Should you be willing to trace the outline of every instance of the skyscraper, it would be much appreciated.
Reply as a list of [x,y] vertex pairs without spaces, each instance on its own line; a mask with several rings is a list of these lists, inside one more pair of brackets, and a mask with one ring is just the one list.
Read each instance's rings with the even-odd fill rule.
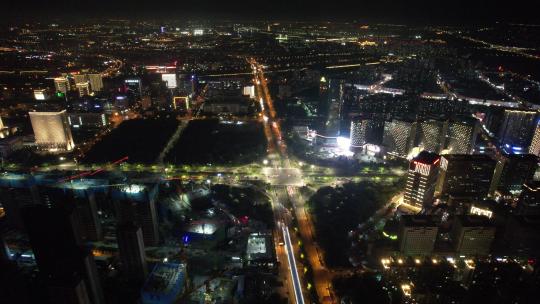
[[401,217],[399,229],[399,251],[405,255],[418,256],[418,255],[429,256],[433,251],[438,231],[438,227],[429,216],[423,215],[405,215]]
[[538,116],[536,111],[506,109],[503,118],[497,137],[500,145],[510,152],[510,150],[525,151],[530,144],[534,133],[537,122],[537,118]]
[[366,144],[380,145],[382,144],[384,129],[384,122],[382,118],[376,117],[375,115],[371,115],[351,120],[350,137],[352,147],[353,146],[362,146]]
[[442,195],[454,198],[463,198],[480,199],[486,197],[489,193],[491,183],[496,165],[497,161],[486,155],[448,154],[441,156],[441,162],[436,191]]
[[387,150],[389,154],[401,157],[406,157],[413,151],[417,124],[415,122],[400,120],[394,120],[385,122],[384,126],[383,139],[383,144]]
[[132,222],[125,222],[118,225],[117,232],[117,239],[122,267],[125,274],[129,277],[138,279],[142,282],[147,276],[148,272],[144,247],[144,242],[141,228],[136,225]]
[[51,151],[72,151],[75,145],[72,137],[71,130],[68,123],[66,111],[64,110],[59,112],[29,112],[31,122],[35,137],[35,142],[40,149]]
[[78,284],[74,278],[78,276],[84,279],[85,287],[93,303],[103,303],[104,299],[95,264],[92,254],[80,245],[80,239],[77,230],[73,211],[68,204],[61,207],[41,205],[25,206],[22,213],[25,225],[36,260],[39,269],[40,275],[45,281],[50,290],[61,281],[61,286],[72,286],[67,290],[73,290]]
[[74,74],[73,77],[75,84],[86,83],[88,80],[88,76],[85,74]]
[[529,149],[529,153],[538,156],[540,156],[540,123],[537,123],[535,129],[534,127],[534,132]]
[[497,190],[504,194],[509,194],[507,193],[515,194],[520,192],[524,183],[532,180],[538,165],[538,159],[535,155],[529,154],[504,154],[499,156],[499,157],[492,182],[490,189],[490,194]]
[[446,136],[445,122],[436,120],[427,120],[429,121],[419,122],[418,125],[418,146],[423,150],[436,153],[440,153],[444,147],[445,143],[445,134]]
[[167,88],[172,89],[177,88],[177,79],[176,74],[162,74],[162,82],[163,80],[166,84]]
[[454,247],[456,254],[464,255],[487,256],[490,252],[491,245],[495,237],[495,227],[487,217],[475,215],[464,215],[462,216],[457,216],[454,221],[451,233]]
[[414,158],[410,162],[405,189],[404,200],[405,202],[422,208],[424,205],[432,203],[434,196],[435,189],[440,163],[440,155],[426,151],[422,151]]
[[21,209],[26,206],[37,204],[39,200],[37,189],[35,185],[35,182],[31,175],[12,173],[10,172],[0,175],[0,203],[3,205],[5,214],[4,223],[8,228],[20,230],[24,230],[24,225],[21,214]]
[[159,237],[157,217],[155,203],[157,196],[157,185],[152,186],[146,185],[133,184],[112,190],[112,194],[118,223],[132,222],[141,227],[145,246],[156,246],[159,242]]
[[76,86],[78,90],[79,94],[80,97],[87,96],[91,95],[92,91],[92,89],[90,84],[91,83],[87,81],[85,82],[76,83]]
[[133,96],[135,102],[141,100],[142,96],[142,86],[141,79],[137,78],[127,78],[129,79],[125,79],[124,84],[125,84],[126,92],[132,96]]
[[524,183],[523,188],[518,203],[518,214],[525,216],[536,216],[540,215],[540,182],[536,181],[531,181]]
[[91,90],[97,92],[101,91],[103,88],[103,80],[101,74],[88,74],[88,80],[90,84]]
[[54,78],[55,89],[57,93],[60,93],[67,94],[71,87],[68,79],[64,77],[56,77],[58,78]]
[[72,188],[61,185],[57,187],[39,187],[39,191],[42,202],[49,205],[61,207],[62,206],[69,205],[73,208],[76,227],[82,241],[98,241],[102,239],[102,230],[101,223],[98,216],[96,202],[94,193],[89,190],[88,186],[85,187],[84,182],[79,182],[78,186]]
[[467,120],[449,121],[448,120],[447,125],[446,140],[445,149],[448,153],[457,154],[468,154],[472,153],[476,139],[479,129],[479,123],[474,119]]

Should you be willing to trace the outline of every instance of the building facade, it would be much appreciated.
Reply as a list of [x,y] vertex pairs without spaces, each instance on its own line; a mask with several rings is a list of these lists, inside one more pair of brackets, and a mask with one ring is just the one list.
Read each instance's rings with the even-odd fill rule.
[[71,151],[75,146],[69,125],[66,112],[65,110],[58,112],[29,112],[29,114],[32,126],[34,132],[36,145],[42,150],[55,151]]
[[409,165],[406,184],[405,188],[404,201],[409,204],[419,207],[432,203],[433,201],[438,174],[440,163],[440,156],[437,154],[425,151],[421,151],[419,155],[412,159]]

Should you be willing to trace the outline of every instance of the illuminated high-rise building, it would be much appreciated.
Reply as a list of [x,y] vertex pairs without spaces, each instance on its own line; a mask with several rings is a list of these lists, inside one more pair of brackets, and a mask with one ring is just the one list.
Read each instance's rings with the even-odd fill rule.
[[351,121],[350,134],[351,146],[362,146],[366,144],[381,145],[383,137],[384,129],[384,122],[382,118],[374,116],[368,117],[362,117]]
[[172,73],[161,74],[162,78],[162,82],[163,80],[166,84],[167,88],[172,89],[177,88],[177,79],[176,74]]
[[413,151],[417,124],[414,122],[399,120],[386,121],[384,125],[383,140],[383,144],[387,150],[389,154],[401,157],[406,157]]
[[430,216],[422,215],[403,215],[400,220],[399,233],[398,240],[399,238],[399,249],[402,254],[410,256],[429,256],[433,251],[438,232],[438,228]]
[[47,100],[49,96],[47,90],[43,89],[37,89],[33,91],[35,100]]
[[90,84],[91,83],[87,81],[85,82],[81,82],[76,84],[77,89],[80,97],[87,96],[91,95],[92,91]]
[[476,140],[479,130],[479,125],[477,121],[473,119],[469,120],[451,121],[447,122],[446,133],[446,142],[444,150],[448,153],[455,154],[469,154],[473,151]]
[[418,124],[418,146],[422,149],[429,152],[440,153],[444,149],[445,141],[446,130],[444,121],[432,120],[420,122]]
[[59,93],[67,94],[70,90],[71,88],[69,80],[65,77],[58,77],[54,79],[54,83],[56,92]]
[[125,87],[126,89],[126,93],[130,94],[134,99],[136,101],[140,101],[142,97],[142,86],[141,79],[137,78],[130,78],[124,80]]
[[530,152],[528,153],[538,156],[540,156],[540,123],[537,123],[535,128],[531,143],[528,151]]
[[68,123],[66,111],[65,110],[58,112],[29,112],[29,114],[32,126],[34,132],[36,145],[41,149],[51,151],[72,151],[75,145],[72,137],[71,130]]
[[440,163],[440,155],[426,151],[422,151],[415,157],[410,162],[405,189],[404,200],[407,203],[419,207],[423,207],[424,205],[431,204],[433,200]]
[[489,255],[492,243],[495,237],[496,228],[495,227],[488,217],[476,215],[464,215],[455,217],[452,229],[451,234],[455,252],[460,255],[479,256],[485,256]]
[[497,162],[489,156],[482,154],[471,155],[463,154],[449,154],[441,156],[440,167],[436,191],[441,195],[447,196],[451,198],[469,198],[482,199],[488,195]]
[[84,83],[88,81],[88,76],[85,74],[74,74],[73,77],[75,84]]
[[91,90],[99,92],[100,91],[103,89],[103,82],[102,75],[100,74],[88,74],[88,80],[90,84]]
[[500,145],[509,153],[515,152],[518,153],[522,153],[528,149],[536,127],[538,116],[536,111],[506,109],[502,120],[497,137]]

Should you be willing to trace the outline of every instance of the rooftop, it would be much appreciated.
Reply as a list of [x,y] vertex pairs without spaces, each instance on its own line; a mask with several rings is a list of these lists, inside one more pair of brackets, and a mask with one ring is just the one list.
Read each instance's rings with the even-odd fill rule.
[[431,227],[435,227],[437,226],[432,217],[428,215],[402,215],[401,217],[401,221],[403,225],[403,226],[410,227],[423,227],[427,226]]
[[426,151],[421,151],[414,159],[413,157],[413,161],[419,162],[424,164],[428,164],[432,165],[437,163],[439,161],[440,157],[438,154]]
[[165,296],[178,293],[183,286],[186,279],[186,264],[165,263],[161,263],[157,264],[149,276],[142,290],[143,294],[161,295]]
[[462,215],[455,218],[460,221],[462,226],[467,227],[483,227],[492,226],[494,225],[492,221],[487,217],[486,216],[474,215]]

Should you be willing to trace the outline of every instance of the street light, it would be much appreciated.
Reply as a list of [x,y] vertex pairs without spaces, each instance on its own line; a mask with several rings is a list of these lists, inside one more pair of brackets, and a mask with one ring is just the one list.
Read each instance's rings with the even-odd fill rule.
[[263,159],[263,164],[265,165],[269,165],[267,164],[269,163],[267,159],[265,159],[264,161]]

